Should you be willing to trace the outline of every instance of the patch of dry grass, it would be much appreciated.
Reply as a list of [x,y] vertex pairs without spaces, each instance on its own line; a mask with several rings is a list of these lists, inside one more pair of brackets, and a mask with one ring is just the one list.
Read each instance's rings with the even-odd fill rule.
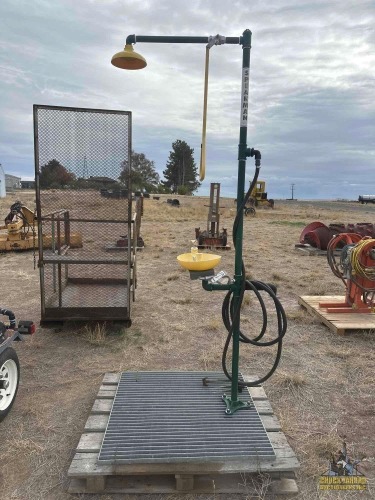
[[18,271],[17,274],[18,277],[24,280],[29,280],[35,278],[30,273],[26,272],[22,269]]
[[217,331],[220,327],[222,324],[222,322],[216,319],[212,319],[208,322],[207,327],[207,329],[214,331]]
[[211,350],[213,351],[206,351],[202,353],[199,357],[199,362],[202,367],[205,371],[212,371],[217,370],[220,365],[221,359],[221,351],[220,353],[215,350]]
[[[167,222],[176,221],[181,223],[184,222],[192,221],[192,233],[194,230],[193,225],[198,223],[197,227],[199,227],[199,223],[203,225],[207,219],[208,208],[203,205],[207,204],[207,198],[203,198],[178,195],[160,195],[160,199],[157,203],[153,200],[144,199],[144,211],[147,212],[147,218],[149,221],[166,223]],[[177,198],[180,202],[180,207],[174,207],[167,203],[167,198]]]
[[273,221],[270,221],[270,224],[275,224],[284,226],[288,226],[302,228],[306,226],[307,224],[307,223],[303,221],[291,220],[277,220]]
[[305,289],[304,294],[305,295],[314,295],[321,296],[328,295],[332,292],[331,291],[325,282],[323,282],[319,280],[320,281],[312,282],[305,282],[301,283],[302,286],[302,283]]
[[172,273],[174,274],[169,274],[166,278],[167,281],[175,281],[179,279],[180,277],[181,276],[177,273]]
[[293,391],[298,390],[302,388],[307,385],[307,380],[305,376],[301,374],[292,372],[284,372],[280,370],[274,375],[273,384],[278,387],[282,389]]
[[332,454],[337,452],[342,447],[342,439],[337,433],[311,430],[306,426],[305,432],[301,432],[298,441],[298,449],[301,450],[301,454],[303,457],[303,468],[302,475],[305,480],[312,479],[315,483],[318,477],[328,469],[328,462]]
[[48,443],[43,443],[31,438],[28,434],[27,429],[21,422],[14,427],[14,430],[9,438],[8,445],[8,454],[15,456],[22,455],[26,455],[31,456],[39,454],[45,451]]
[[313,446],[315,455],[320,458],[328,459],[341,448],[342,444],[342,439],[336,434],[329,435],[314,436],[314,442]]
[[19,200],[22,204],[26,206],[33,211],[35,207],[35,191],[21,190],[23,191],[8,192],[6,198],[0,198],[0,209],[1,213],[4,213],[4,217],[0,218],[3,219],[9,212],[10,206],[14,203]]
[[91,345],[97,346],[101,346],[105,344],[107,337],[108,333],[106,323],[96,323],[92,325],[87,323],[83,328],[84,336]]
[[253,297],[248,294],[245,293],[243,299],[241,306],[242,307],[250,306],[254,300]]
[[273,272],[271,275],[272,280],[277,281],[275,282],[279,282],[283,281],[283,277],[280,273],[276,272]]
[[353,349],[349,348],[342,348],[339,346],[335,347],[337,348],[331,347],[325,350],[325,354],[330,357],[334,358],[338,358],[342,360],[346,360],[351,357],[355,356],[355,352]]
[[252,474],[241,474],[241,481],[239,484],[244,490],[244,494],[246,495],[245,500],[264,500],[269,497],[269,491],[271,484],[272,480],[270,475],[265,473],[261,473],[256,475]]
[[175,303],[175,304],[182,305],[191,304],[193,300],[191,297],[186,297],[184,298],[171,298],[171,301]]
[[295,308],[291,309],[287,309],[285,310],[286,316],[288,321],[294,321],[298,323],[306,323],[311,317],[311,316],[306,310],[301,307],[298,309]]

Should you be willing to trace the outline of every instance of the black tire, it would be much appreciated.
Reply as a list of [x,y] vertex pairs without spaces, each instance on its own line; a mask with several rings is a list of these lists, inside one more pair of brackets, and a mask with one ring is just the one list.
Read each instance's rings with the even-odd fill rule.
[[256,212],[254,208],[253,207],[249,207],[245,209],[245,216],[252,215],[250,216],[255,216],[256,214]]
[[[11,409],[14,403],[18,390],[20,375],[20,367],[18,357],[16,351],[12,348],[8,346],[0,355],[0,422],[3,421]],[[2,395],[3,391],[7,391],[10,390],[10,396],[9,401],[6,400],[7,396]],[[6,388],[4,384],[8,384]]]

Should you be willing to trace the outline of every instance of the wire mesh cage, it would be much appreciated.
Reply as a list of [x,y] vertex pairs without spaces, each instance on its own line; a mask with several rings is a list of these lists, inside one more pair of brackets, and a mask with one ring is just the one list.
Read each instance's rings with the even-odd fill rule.
[[[42,321],[83,320],[121,320],[130,322],[130,299],[134,294],[135,251],[132,247],[132,197],[130,181],[131,155],[131,112],[119,111],[34,105],[34,138],[36,193]],[[119,252],[112,252],[113,244],[120,238],[125,238],[128,244]]]

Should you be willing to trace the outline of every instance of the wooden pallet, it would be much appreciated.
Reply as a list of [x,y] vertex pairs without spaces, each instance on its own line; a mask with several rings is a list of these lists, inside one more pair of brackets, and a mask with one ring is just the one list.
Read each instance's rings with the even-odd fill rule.
[[268,483],[270,493],[284,495],[297,494],[298,490],[295,480],[295,472],[299,467],[299,463],[285,436],[262,387],[254,387],[249,390],[276,453],[276,461],[253,464],[244,463],[243,459],[217,463],[206,461],[195,463],[164,463],[117,464],[99,464],[97,460],[119,379],[120,373],[106,373],[87,421],[68,472],[70,478],[69,493],[82,493],[161,494],[181,492],[200,493],[246,493],[247,495],[258,494],[263,485]]
[[[314,247],[309,244],[304,244],[298,243],[300,244],[295,244],[295,250],[308,255],[311,256],[327,256],[327,250],[322,250]],[[341,249],[337,249],[333,251],[335,256],[339,256],[341,253]]]
[[228,244],[227,244],[224,246],[209,245],[204,244],[202,245],[198,245],[198,241],[196,239],[194,240],[190,240],[193,246],[195,246],[199,249],[208,250],[231,250],[231,246]]
[[210,245],[197,245],[198,249],[209,250],[231,250],[231,246],[229,245],[222,246]]
[[321,322],[328,326],[331,330],[340,335],[344,335],[359,330],[375,330],[375,313],[329,313],[325,310],[319,307],[319,302],[324,302],[341,303],[345,302],[345,297],[341,296],[302,296],[298,298],[298,303],[319,318]]

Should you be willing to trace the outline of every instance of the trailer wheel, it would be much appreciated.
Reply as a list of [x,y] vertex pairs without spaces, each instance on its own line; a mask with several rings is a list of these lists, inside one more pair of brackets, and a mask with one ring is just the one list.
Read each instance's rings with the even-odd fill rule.
[[0,355],[0,423],[7,416],[15,400],[18,389],[20,374],[20,367],[18,357],[16,352],[13,348],[7,347]]
[[245,210],[245,216],[252,215],[250,216],[255,216],[256,214],[256,212],[254,208],[252,207],[246,207]]

